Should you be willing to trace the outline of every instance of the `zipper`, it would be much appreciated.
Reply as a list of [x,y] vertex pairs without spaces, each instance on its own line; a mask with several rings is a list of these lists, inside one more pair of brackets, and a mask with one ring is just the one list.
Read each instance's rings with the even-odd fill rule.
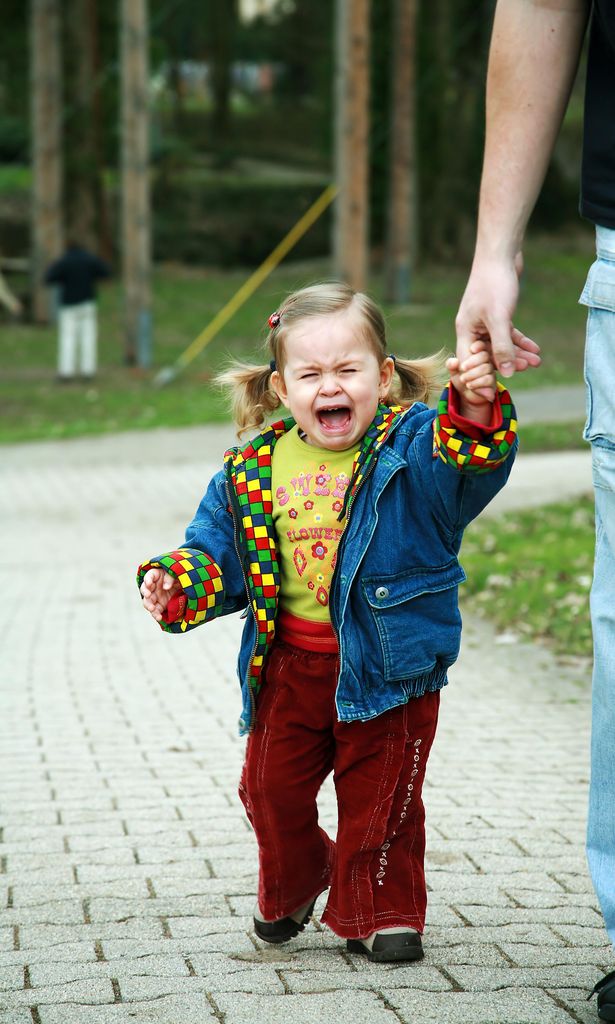
[[[348,510],[346,518],[346,523],[342,537],[338,546],[338,556],[331,580],[331,594],[333,598],[333,589],[336,582],[336,576],[338,568],[341,562],[340,549],[345,540],[350,519],[360,488],[363,486],[373,471],[378,460],[379,452],[380,448],[367,468]],[[338,644],[340,655],[340,674],[341,676],[342,658],[341,637],[338,629],[331,615],[331,622]],[[386,439],[387,441],[398,424],[399,419],[389,432]],[[374,531],[372,530],[368,544]],[[332,611],[334,603],[332,600]]]
[[256,719],[256,703],[253,688],[250,684],[250,679],[251,671],[258,643],[258,625],[249,593],[248,583],[239,548],[239,527],[228,477],[226,477],[225,484],[229,505],[233,519],[234,535],[234,540],[235,548],[240,566],[248,599],[254,622],[256,635],[251,655],[249,660],[247,669],[248,689],[250,699],[251,715],[249,733],[253,731]]
[[[340,550],[345,538],[352,513],[360,487],[364,485],[373,470],[378,459],[377,457],[372,459],[355,494],[352,502],[348,510],[343,535],[338,546],[338,555],[332,576],[331,583],[331,592],[333,595],[333,588],[335,584],[338,567],[341,563]],[[339,630],[331,617],[332,626],[337,639],[340,656],[340,676],[341,670],[342,654]]]

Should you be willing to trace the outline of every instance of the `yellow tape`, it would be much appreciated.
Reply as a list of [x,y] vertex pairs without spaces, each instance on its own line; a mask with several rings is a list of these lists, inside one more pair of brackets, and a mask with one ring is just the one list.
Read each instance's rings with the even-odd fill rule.
[[338,186],[331,184],[325,189],[312,205],[262,263],[182,354],[178,358],[174,365],[177,370],[184,369],[206,346],[210,342],[276,267],[331,203],[338,192]]

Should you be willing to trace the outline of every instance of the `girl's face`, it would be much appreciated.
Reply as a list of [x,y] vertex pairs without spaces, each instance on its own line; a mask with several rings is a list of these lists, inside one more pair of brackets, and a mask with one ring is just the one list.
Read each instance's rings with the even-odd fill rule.
[[349,309],[339,313],[307,318],[288,331],[284,345],[284,370],[272,373],[271,384],[282,403],[288,408],[309,443],[322,448],[339,451],[353,447],[362,438],[375,415],[379,402],[387,392],[394,366],[392,359],[386,357],[381,365],[365,337],[356,313]]

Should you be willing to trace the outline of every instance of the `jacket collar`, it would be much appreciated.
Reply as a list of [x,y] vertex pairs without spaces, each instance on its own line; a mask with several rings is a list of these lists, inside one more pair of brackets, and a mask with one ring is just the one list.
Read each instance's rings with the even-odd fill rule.
[[[373,420],[366,432],[354,457],[353,469],[344,507],[340,517],[342,519],[351,504],[368,468],[407,410],[399,406],[389,406],[380,404]],[[296,424],[292,416],[279,420],[270,425],[243,446],[236,446],[227,450],[224,456],[224,462],[227,468],[230,462],[233,475],[241,470],[249,460],[255,459],[260,466],[267,465],[273,453],[273,449],[278,439]]]

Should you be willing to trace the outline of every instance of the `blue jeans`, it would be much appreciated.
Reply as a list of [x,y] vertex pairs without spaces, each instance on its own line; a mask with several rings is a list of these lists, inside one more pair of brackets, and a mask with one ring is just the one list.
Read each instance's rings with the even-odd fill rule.
[[590,599],[594,646],[594,664],[592,690],[591,770],[587,846],[589,868],[611,942],[615,945],[615,230],[596,227],[597,259],[590,269],[580,302],[588,307],[587,337],[585,355],[585,378],[587,390],[587,418],[584,435],[591,443],[596,516],[596,546],[594,575]]

